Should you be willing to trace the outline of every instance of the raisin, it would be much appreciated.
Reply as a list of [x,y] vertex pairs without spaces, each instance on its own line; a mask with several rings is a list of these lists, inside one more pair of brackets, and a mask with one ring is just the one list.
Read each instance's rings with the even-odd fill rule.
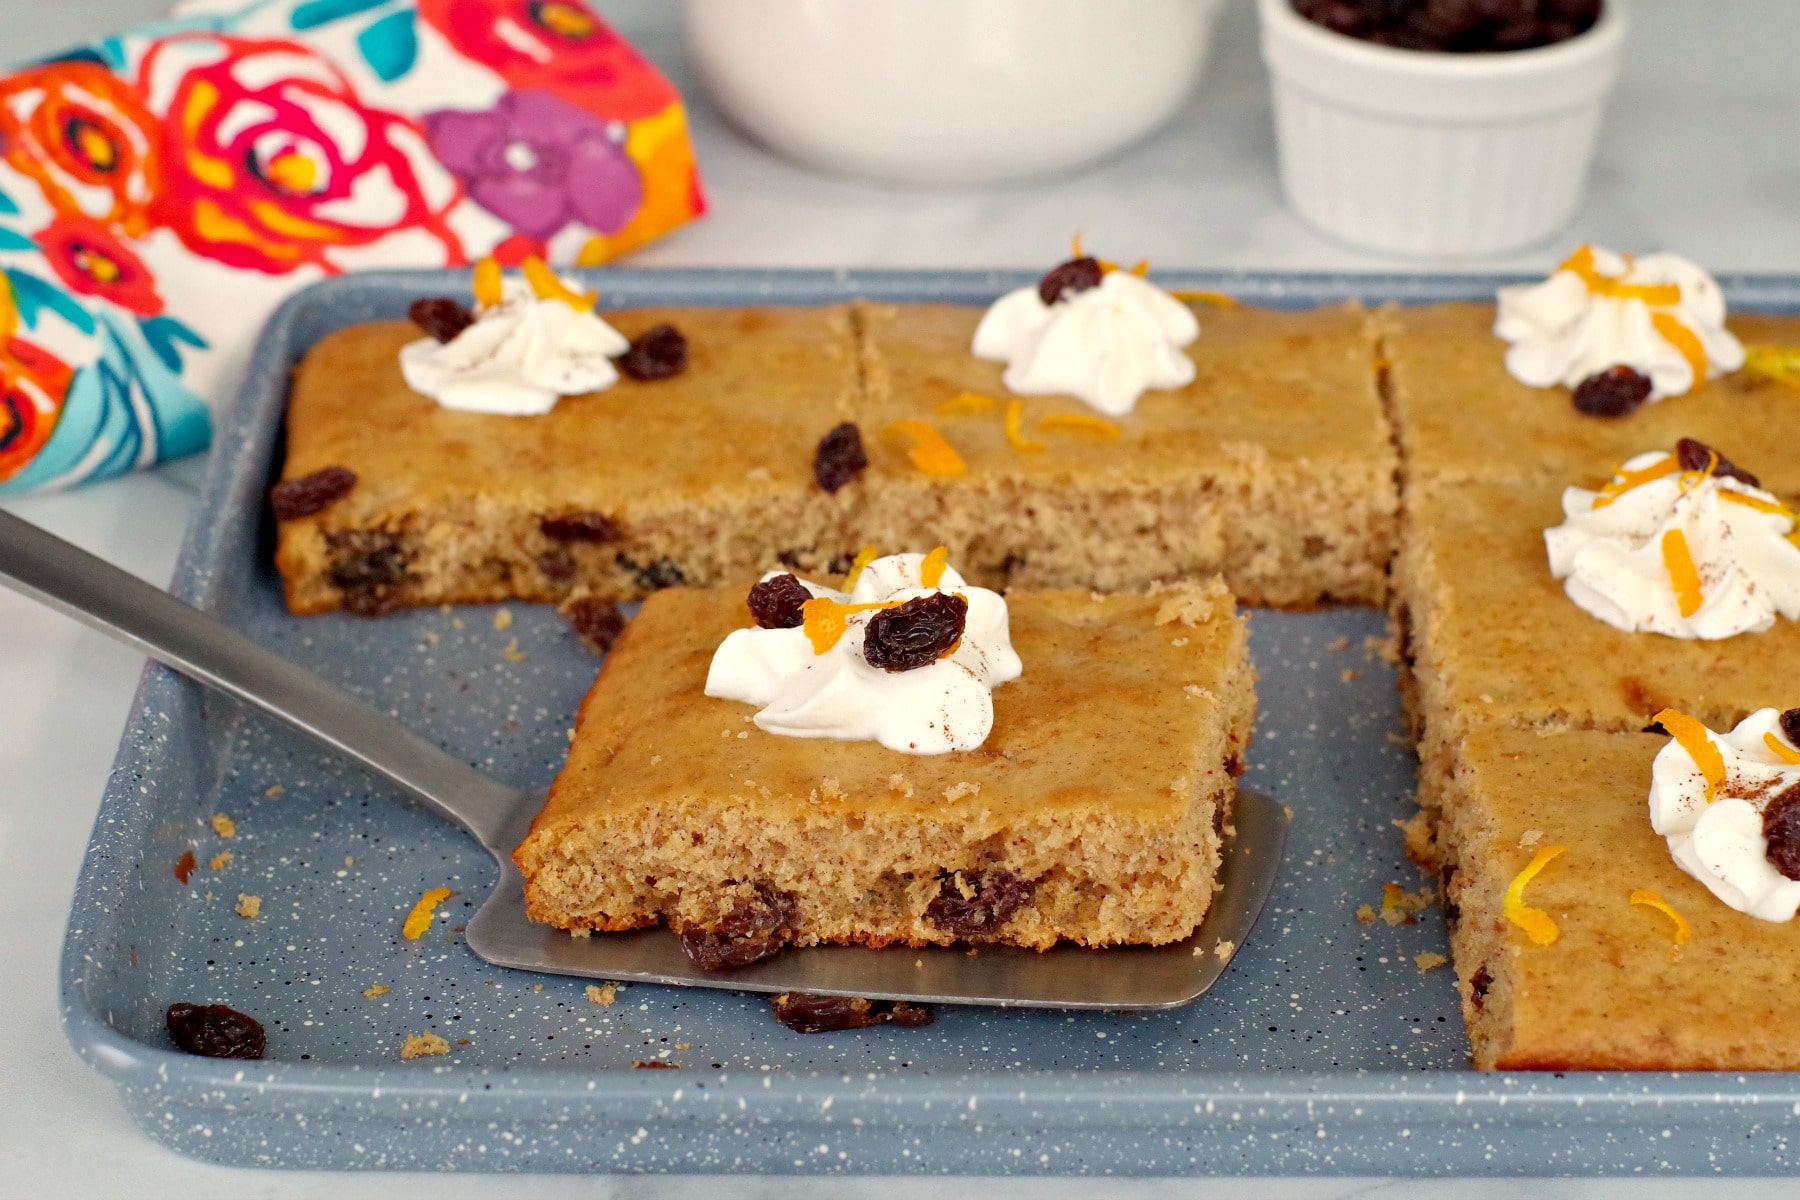
[[538,556],[535,561],[539,572],[548,581],[554,584],[566,584],[574,578],[577,570],[575,562],[566,551],[554,551]]
[[[924,910],[928,920],[958,937],[968,939],[992,936],[1026,904],[1038,886],[1038,880],[1027,880],[1004,868],[989,867],[972,879],[949,874],[942,877],[939,893]],[[962,894],[965,886],[973,893],[968,896]]]
[[179,1048],[191,1054],[208,1057],[238,1059],[262,1059],[266,1045],[265,1029],[255,1018],[223,1005],[197,1006],[189,1003],[179,1002],[170,1005],[166,1012],[166,1024],[171,1038]]
[[667,587],[679,586],[686,582],[685,574],[674,561],[666,557],[661,557],[648,564],[641,564],[622,553],[615,557],[616,564],[627,571],[632,573],[638,585],[645,590],[657,590]]
[[1763,814],[1763,833],[1767,843],[1766,856],[1781,874],[1791,880],[1800,880],[1800,784],[1795,784],[1774,797],[1765,808]]
[[794,896],[759,882],[750,896],[740,901],[714,926],[687,925],[677,930],[681,947],[691,961],[705,971],[721,971],[737,969],[772,956],[791,940]]
[[341,499],[353,489],[358,479],[355,473],[341,466],[329,466],[305,475],[276,484],[268,495],[277,521],[293,520],[318,513]]
[[190,848],[180,856],[173,869],[174,876],[184,885],[188,884],[196,867],[196,857]]
[[884,1001],[855,997],[826,996],[792,992],[775,995],[771,1001],[773,1015],[783,1025],[796,1032],[806,1034],[852,1030],[883,1024],[891,1024],[912,1028],[928,1025],[934,1021],[934,1013],[929,1007],[902,1001]]
[[615,360],[620,370],[631,379],[648,382],[666,379],[682,373],[686,369],[688,347],[686,338],[671,324],[659,324],[647,330],[631,341],[629,349]]
[[1293,0],[1293,7],[1301,16],[1336,32],[1385,45],[1424,51],[1471,53],[1525,49],[1554,44],[1585,32],[1598,20],[1602,0]]
[[869,464],[858,426],[851,422],[844,422],[832,428],[817,444],[813,466],[814,477],[819,486],[829,494],[834,494],[846,485],[858,478]]
[[625,619],[617,604],[597,597],[583,596],[568,601],[560,610],[576,634],[588,647],[601,654],[608,653],[624,630]]
[[865,632],[864,655],[870,665],[892,672],[906,671],[928,666],[957,645],[963,635],[967,614],[967,601],[960,596],[939,592],[909,600],[894,608],[877,611],[869,621]]
[[1470,981],[1471,1002],[1474,1008],[1480,1010],[1492,984],[1492,975],[1485,965],[1477,969]]
[[475,315],[456,299],[445,297],[415,299],[408,309],[408,318],[425,333],[440,343],[449,343],[475,322]]
[[759,627],[769,629],[795,628],[804,625],[803,606],[813,595],[793,574],[781,574],[759,582],[751,588],[747,598],[748,606]]
[[1089,255],[1062,262],[1042,276],[1037,286],[1038,293],[1044,305],[1053,305],[1067,295],[1076,294],[1099,286],[1103,278],[1103,271],[1098,261]]
[[622,531],[618,523],[607,515],[592,511],[578,511],[564,514],[539,517],[539,530],[546,538],[561,542],[602,543],[620,540]]
[[1652,381],[1629,366],[1619,365],[1586,377],[1573,391],[1574,408],[1585,415],[1610,418],[1625,416],[1641,406],[1650,396]]
[[380,615],[398,606],[400,591],[414,579],[409,569],[410,560],[399,534],[384,530],[342,530],[326,534],[327,546],[333,560],[327,572],[328,581],[341,592],[343,605],[352,612],[366,616]]
[[1780,714],[1779,723],[1783,733],[1791,745],[1800,746],[1800,708],[1789,708]]
[[1688,471],[1705,471],[1716,456],[1716,462],[1712,467],[1712,474],[1718,477],[1734,479],[1751,487],[1761,487],[1758,477],[1744,470],[1706,444],[1691,438],[1678,439],[1676,450],[1678,461],[1682,469]]
[[678,1064],[657,1060],[634,1060],[632,1065],[634,1069],[653,1070],[676,1070],[681,1068]]

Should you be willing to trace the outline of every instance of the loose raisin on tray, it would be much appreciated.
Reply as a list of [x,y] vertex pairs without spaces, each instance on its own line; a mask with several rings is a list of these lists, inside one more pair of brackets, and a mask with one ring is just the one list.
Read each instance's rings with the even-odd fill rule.
[[814,478],[821,488],[830,494],[834,494],[846,485],[858,478],[869,464],[858,426],[851,422],[844,422],[832,428],[817,444],[813,466]]
[[265,1029],[255,1018],[223,1005],[197,1006],[183,1001],[169,1005],[166,1014],[166,1024],[171,1038],[180,1049],[198,1056],[237,1059],[262,1059],[266,1046]]
[[398,606],[401,592],[414,578],[410,570],[411,560],[400,534],[387,530],[352,530],[333,531],[325,536],[332,562],[327,572],[327,580],[340,591],[342,602],[349,611],[364,616],[380,615]]
[[790,941],[794,896],[759,882],[750,896],[740,901],[716,924],[708,927],[687,925],[677,930],[680,945],[690,960],[703,970],[713,972],[737,969],[772,956]]
[[1800,746],[1800,708],[1791,708],[1783,711],[1780,715],[1779,721],[1783,734],[1791,745]]
[[425,333],[440,343],[448,343],[474,323],[475,316],[465,305],[454,299],[446,297],[416,299],[409,307],[408,318]]
[[1622,417],[1637,409],[1648,399],[1653,386],[1652,381],[1629,366],[1619,365],[1586,377],[1573,391],[1573,402],[1576,409],[1585,415],[1601,417]]
[[806,1034],[854,1030],[882,1024],[890,1024],[912,1028],[931,1024],[935,1020],[933,1011],[927,1006],[901,1001],[883,1001],[854,997],[827,996],[790,992],[773,996],[771,1003],[773,1015],[783,1025],[796,1032]]
[[173,868],[173,872],[178,881],[184,885],[188,884],[197,865],[195,856],[191,848],[182,854]]
[[945,874],[940,884],[940,892],[927,906],[924,916],[934,924],[960,938],[971,939],[992,936],[1028,902],[1038,886],[1038,879],[1027,880],[1005,868],[989,867],[972,878],[964,873]]
[[562,514],[539,517],[539,530],[546,538],[561,542],[602,543],[619,540],[622,532],[618,523],[603,513],[591,511],[578,511]]
[[1103,271],[1098,261],[1089,255],[1066,261],[1053,268],[1040,279],[1037,290],[1042,302],[1047,305],[1053,305],[1066,295],[1075,294],[1099,286],[1103,278]]
[[1703,471],[1713,462],[1712,475],[1723,478],[1732,478],[1751,487],[1760,487],[1758,477],[1744,470],[1704,443],[1692,438],[1681,438],[1677,443],[1676,453],[1681,469],[1688,471]]
[[647,382],[667,379],[683,372],[687,364],[688,340],[672,324],[659,324],[645,331],[632,341],[627,351],[615,360],[620,370],[631,379]]
[[1795,784],[1771,799],[1763,812],[1763,833],[1767,843],[1766,857],[1782,875],[1791,880],[1800,880],[1800,784]]
[[967,601],[960,596],[940,592],[909,600],[894,608],[877,611],[867,624],[863,653],[870,665],[892,672],[912,670],[927,666],[952,649],[963,636],[967,614]]
[[567,601],[560,610],[576,634],[591,649],[600,654],[608,653],[624,630],[625,619],[617,604],[597,597],[583,596]]
[[792,574],[781,574],[759,582],[750,589],[747,599],[748,606],[759,627],[769,629],[796,628],[803,624],[803,604],[813,596],[808,589]]
[[293,520],[318,513],[350,493],[357,482],[357,474],[344,467],[334,465],[276,484],[268,495],[277,521]]

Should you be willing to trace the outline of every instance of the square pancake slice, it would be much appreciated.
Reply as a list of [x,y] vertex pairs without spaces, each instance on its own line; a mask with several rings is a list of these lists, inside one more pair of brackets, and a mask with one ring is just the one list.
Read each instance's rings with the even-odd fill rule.
[[1430,831],[1439,794],[1453,768],[1458,746],[1471,728],[1485,724],[1640,732],[1663,707],[1676,707],[1715,728],[1729,728],[1757,708],[1788,705],[1800,672],[1800,623],[1778,618],[1770,630],[1719,640],[1689,640],[1617,630],[1574,605],[1549,570],[1542,530],[1561,523],[1560,486],[1479,484],[1409,490],[1403,548],[1395,567],[1396,624],[1403,630],[1403,685],[1407,708],[1419,741],[1421,819],[1409,833],[1409,849],[1430,864]]
[[[1353,306],[1304,312],[1210,307],[1200,310],[1201,337],[1185,350],[1196,366],[1195,381],[1179,390],[1145,392],[1130,413],[1095,424],[1099,414],[1074,397],[1014,397],[1002,382],[1003,365],[974,358],[969,347],[984,310],[971,307],[858,303],[866,392],[862,426],[872,465],[862,484],[858,524],[867,540],[881,546],[942,542],[975,580],[1029,586],[1136,587],[1155,580],[1219,572],[1245,604],[1287,606],[1382,600],[1396,532],[1396,460],[1375,379],[1372,335],[1365,313]],[[913,437],[895,422],[925,421],[953,448],[965,469],[951,476],[928,476],[912,461]],[[1008,409],[1016,402],[1016,427],[1008,434]]]
[[[1793,980],[1800,975],[1800,927],[1766,922],[1731,909],[1676,866],[1647,817],[1652,759],[1668,739],[1649,734],[1517,729],[1495,726],[1473,732],[1464,745],[1445,815],[1443,838],[1452,857],[1447,901],[1454,914],[1451,944],[1476,1066],[1482,1069],[1617,1070],[1789,1070],[1800,1068],[1800,1009],[1790,1002]],[[1555,939],[1546,945],[1506,916],[1506,890],[1540,852],[1565,847],[1522,887],[1518,903],[1543,912],[1554,925]],[[1678,943],[1676,920],[1632,894],[1644,892],[1670,907],[1692,932]]]
[[785,737],[755,727],[752,706],[702,694],[713,651],[731,630],[749,624],[744,587],[664,590],[651,596],[621,638],[580,710],[569,756],[528,836],[516,851],[531,918],[578,933],[668,923],[679,931],[727,941],[749,926],[794,943],[947,944],[960,938],[1044,949],[1063,939],[1090,946],[1177,941],[1193,931],[1210,905],[1226,827],[1256,706],[1243,626],[1228,591],[1216,579],[1139,595],[1015,591],[1008,595],[1012,641],[1023,663],[1023,676],[995,689],[993,731],[977,750],[928,756],[899,753],[876,743]]
[[816,442],[853,412],[859,371],[849,311],[843,308],[669,308],[606,312],[604,317],[629,339],[658,324],[672,323],[688,341],[688,368],[672,378],[647,383],[625,378],[600,393],[564,398],[545,416],[508,416],[452,411],[407,388],[398,367],[399,348],[423,335],[408,322],[348,327],[316,344],[296,371],[287,416],[286,481],[330,467],[347,468],[357,479],[349,494],[316,514],[279,522],[277,560],[293,612],[314,613],[342,607],[369,614],[402,605],[560,599],[576,586],[605,599],[631,598],[659,585],[708,583],[764,568],[785,551],[799,568],[821,565],[856,545],[843,523],[844,504],[812,483]]
[[[1381,310],[1390,405],[1410,484],[1555,481],[1559,484],[1599,485],[1620,462],[1647,448],[1669,448],[1681,437],[1698,438],[1739,463],[1756,462],[1763,486],[1784,496],[1800,492],[1800,455],[1768,453],[1767,448],[1800,445],[1800,386],[1744,370],[1719,377],[1686,394],[1647,403],[1622,418],[1593,417],[1576,411],[1568,387],[1533,388],[1516,381],[1504,368],[1507,344],[1493,334],[1493,304],[1445,304]],[[1800,347],[1800,317],[1734,313],[1726,323],[1745,345]]]

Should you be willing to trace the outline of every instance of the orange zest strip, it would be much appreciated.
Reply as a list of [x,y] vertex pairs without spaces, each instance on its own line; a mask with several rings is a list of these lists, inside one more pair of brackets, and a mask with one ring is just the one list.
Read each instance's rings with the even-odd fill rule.
[[1504,894],[1503,909],[1507,920],[1522,929],[1534,944],[1542,946],[1553,944],[1559,938],[1559,930],[1553,918],[1545,911],[1525,905],[1523,901],[1524,889],[1546,865],[1566,850],[1565,846],[1548,846],[1539,850],[1527,866],[1514,877]]
[[1016,450],[1023,452],[1042,452],[1045,448],[1044,443],[1026,438],[1022,433],[1023,401],[1014,399],[1008,402],[1004,416],[1005,434],[1010,445]]
[[1139,277],[1146,277],[1148,273],[1150,265],[1148,259],[1141,259],[1129,268],[1128,273]]
[[1725,779],[1725,770],[1722,754],[1714,743],[1706,726],[1694,718],[1672,709],[1664,708],[1652,720],[1663,727],[1692,759],[1706,781],[1705,799],[1710,804]]
[[1674,924],[1674,942],[1677,946],[1685,943],[1691,938],[1691,929],[1687,921],[1655,891],[1646,889],[1636,889],[1629,894],[1629,904],[1652,908],[1666,915]]
[[1673,284],[1644,285],[1627,283],[1618,278],[1602,274],[1597,268],[1592,247],[1584,244],[1559,266],[1557,270],[1566,270],[1579,276],[1591,294],[1622,300],[1636,299],[1653,306],[1666,306],[1678,304],[1681,298],[1679,285]]
[[1238,307],[1239,302],[1236,298],[1224,293],[1204,290],[1171,290],[1169,294],[1182,303],[1199,304],[1228,309]]
[[877,549],[873,544],[864,544],[858,551],[844,580],[843,590],[848,591],[854,587],[864,569],[880,555]]
[[1047,415],[1038,422],[1039,429],[1054,430],[1060,429],[1094,434],[1106,440],[1115,440],[1121,436],[1120,428],[1112,422],[1089,414],[1068,413]]
[[960,455],[929,422],[915,419],[904,419],[892,423],[891,428],[911,437],[915,443],[909,452],[910,461],[924,474],[934,477],[948,477],[964,474],[966,467]]
[[856,613],[898,607],[900,602],[892,601],[844,605],[827,597],[815,597],[802,604],[803,627],[816,655],[824,655],[835,646],[847,629],[847,616]]
[[990,411],[998,404],[998,400],[990,395],[968,391],[964,392],[941,402],[935,406],[936,415],[948,417],[953,416],[981,414]]
[[440,887],[427,890],[413,907],[403,923],[402,934],[408,940],[417,940],[429,929],[436,906],[451,897],[454,893],[449,889]]
[[1790,384],[1800,386],[1800,346],[1751,346],[1746,348],[1745,371]]
[[1659,312],[1651,314],[1651,321],[1654,329],[1680,352],[1692,370],[1693,376],[1690,387],[1697,387],[1706,380],[1708,363],[1704,347],[1698,336],[1672,313]]
[[1752,508],[1758,511],[1787,518],[1791,521],[1800,521],[1800,515],[1781,504],[1733,490],[1721,488],[1717,494],[1722,500]]
[[1597,509],[1609,505],[1621,495],[1638,487],[1679,471],[1679,461],[1676,456],[1671,454],[1644,468],[1634,471],[1629,471],[1622,468],[1616,472],[1616,478],[1601,489],[1592,506]]
[[940,544],[927,554],[920,566],[921,583],[924,588],[937,588],[947,567],[948,548]]
[[1071,259],[1081,259],[1084,255],[1081,234],[1078,232],[1072,234],[1071,243]]
[[472,284],[473,296],[479,308],[491,308],[501,303],[503,297],[502,280],[502,271],[498,261],[490,256],[481,258],[474,266]]
[[1772,732],[1765,732],[1763,740],[1768,749],[1783,761],[1792,764],[1800,764],[1800,752],[1783,744],[1781,740],[1776,738]]
[[1704,602],[1700,578],[1692,559],[1684,533],[1679,528],[1666,531],[1661,541],[1662,558],[1678,603],[1678,609],[1683,618],[1693,616]]
[[523,274],[536,296],[541,299],[559,301],[578,311],[592,311],[597,303],[597,294],[593,292],[576,293],[570,290],[542,259],[534,256],[525,259],[522,265]]

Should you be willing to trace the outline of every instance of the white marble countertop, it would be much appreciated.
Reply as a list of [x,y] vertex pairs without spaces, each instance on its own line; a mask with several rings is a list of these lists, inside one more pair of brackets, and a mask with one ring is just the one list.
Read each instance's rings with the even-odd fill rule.
[[[0,1015],[0,1195],[178,1197],[460,1197],[687,1196],[703,1189],[722,1197],[809,1196],[905,1198],[954,1194],[1058,1198],[1439,1196],[1448,1186],[1463,1197],[1786,1196],[1791,1185],[1767,1182],[1258,1180],[1205,1182],[793,1180],[596,1180],[255,1173],[190,1162],[158,1148],[132,1126],[107,1083],[81,1065],[63,1039],[56,1017],[56,961],[70,895],[141,659],[10,593],[0,593],[0,693],[11,697],[0,733],[0,945],[8,1005]],[[1281,203],[1275,176],[1270,116],[1248,3],[1231,0],[1210,72],[1185,112],[1147,143],[1078,175],[1033,185],[963,192],[901,192],[811,175],[742,140],[699,98],[682,60],[669,0],[603,3],[602,7],[688,91],[713,215],[636,256],[637,265],[900,266],[1039,266],[1057,256],[1072,231],[1164,266],[1270,269],[1406,269],[1332,244],[1299,225]],[[1561,246],[1588,239],[1630,250],[1676,247],[1716,270],[1800,271],[1800,83],[1790,55],[1800,40],[1800,6],[1787,0],[1738,0],[1728,5],[1635,0],[1637,24],[1585,207],[1558,244],[1503,261],[1433,264],[1444,267],[1545,267]],[[198,459],[75,493],[11,501],[11,510],[159,584],[168,578],[203,466]],[[77,30],[110,29],[159,14],[167,0],[6,0],[1,58],[15,61],[58,48]]]

